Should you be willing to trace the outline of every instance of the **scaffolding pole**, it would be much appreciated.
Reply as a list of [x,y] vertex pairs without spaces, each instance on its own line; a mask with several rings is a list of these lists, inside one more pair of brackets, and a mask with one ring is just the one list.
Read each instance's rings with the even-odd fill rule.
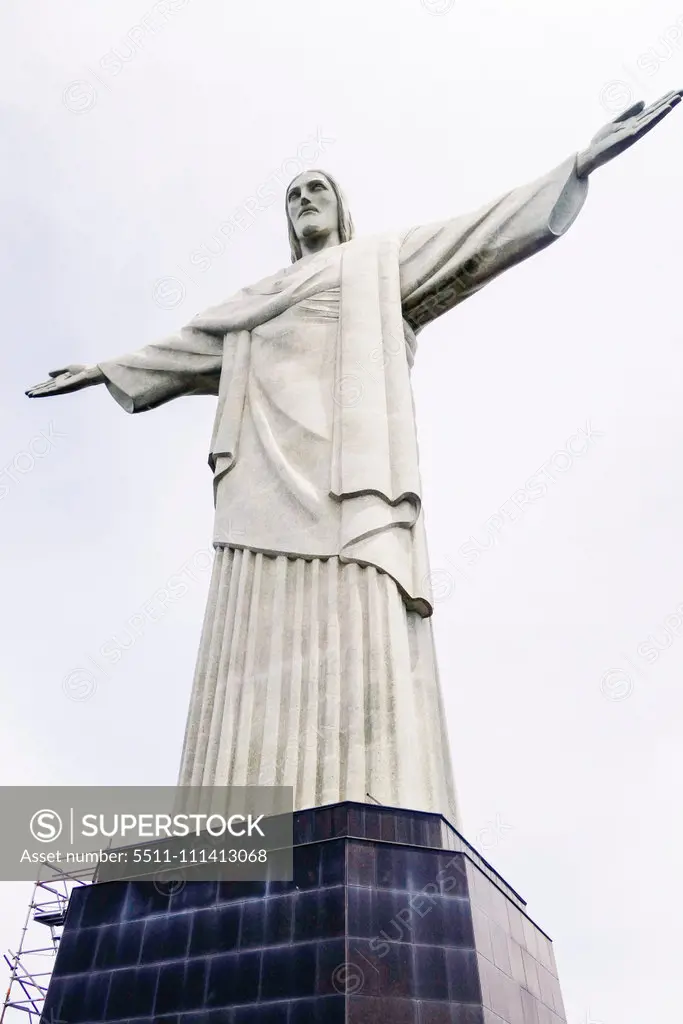
[[[75,887],[90,884],[92,879],[57,869],[50,865],[46,868],[52,873],[50,877],[36,880],[16,952],[9,950],[2,955],[10,971],[9,981],[0,1018],[0,1024],[40,1024],[41,1017],[71,894]],[[45,927],[49,933],[49,943],[45,945]]]

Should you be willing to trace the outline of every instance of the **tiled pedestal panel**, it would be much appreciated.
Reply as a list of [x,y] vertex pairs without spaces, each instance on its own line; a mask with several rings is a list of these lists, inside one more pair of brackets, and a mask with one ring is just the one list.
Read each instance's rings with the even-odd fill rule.
[[525,914],[523,901],[445,820],[436,815],[348,803],[296,814],[293,882],[190,882],[170,896],[146,882],[104,883],[77,889],[72,897],[43,1016],[44,1024],[122,1024],[484,1024],[562,1024],[565,1020],[551,943]]

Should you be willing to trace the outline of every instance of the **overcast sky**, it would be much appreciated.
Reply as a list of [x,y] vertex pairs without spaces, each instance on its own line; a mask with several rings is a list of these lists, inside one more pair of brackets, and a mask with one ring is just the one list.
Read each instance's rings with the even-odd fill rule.
[[[139,0],[97,5],[80,0],[8,0],[0,18],[3,162],[2,212],[3,354],[0,475],[2,642],[1,781],[6,784],[170,784],[175,783],[209,574],[206,568],[212,521],[211,477],[206,463],[215,399],[190,397],[141,416],[127,416],[102,389],[32,402],[22,392],[64,363],[104,360],[172,332],[199,311],[289,263],[282,193],[299,160],[336,174],[348,195],[359,234],[406,227],[466,212],[558,165],[630,102],[683,86],[683,0],[479,0],[263,1],[169,0],[166,15]],[[683,234],[683,110],[677,110],[639,145],[593,176],[586,205],[567,237],[494,283],[421,333],[414,374],[428,535],[437,593],[435,628],[464,832],[528,902],[530,914],[553,937],[570,1024],[630,1024],[673,1019],[683,1003],[680,926],[683,616],[683,473],[681,249]],[[126,641],[126,624],[181,569],[188,592],[150,622],[114,666],[100,656],[102,645]],[[26,886],[4,885],[0,913],[0,948],[17,945],[28,895]],[[545,465],[547,488],[515,513],[510,500]],[[257,189],[277,198],[259,212],[244,213]],[[582,455],[556,454],[584,447],[574,435],[592,432]]]

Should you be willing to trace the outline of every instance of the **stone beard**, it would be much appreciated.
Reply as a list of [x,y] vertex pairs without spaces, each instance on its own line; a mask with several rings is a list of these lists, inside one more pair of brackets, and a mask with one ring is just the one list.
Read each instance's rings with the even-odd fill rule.
[[127,412],[141,412],[183,395],[216,394],[218,405],[209,461],[214,474],[216,555],[191,700],[179,780],[181,785],[292,785],[295,810],[348,800],[440,812],[458,827],[456,799],[432,634],[432,609],[410,373],[419,330],[503,272],[551,243],[572,224],[588,191],[573,157],[551,173],[472,214],[391,235],[345,241],[309,255],[197,317],[175,336],[99,365],[111,394]]

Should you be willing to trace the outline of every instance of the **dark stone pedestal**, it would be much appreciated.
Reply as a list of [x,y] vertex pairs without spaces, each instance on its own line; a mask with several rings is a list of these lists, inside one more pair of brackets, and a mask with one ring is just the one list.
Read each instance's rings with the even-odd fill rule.
[[375,806],[347,803],[296,813],[294,827],[294,882],[189,882],[170,897],[150,882],[109,882],[74,890],[43,1015],[44,1022],[160,1024],[510,1024],[561,1024],[565,1019],[551,942],[526,915],[524,902],[441,816]]

